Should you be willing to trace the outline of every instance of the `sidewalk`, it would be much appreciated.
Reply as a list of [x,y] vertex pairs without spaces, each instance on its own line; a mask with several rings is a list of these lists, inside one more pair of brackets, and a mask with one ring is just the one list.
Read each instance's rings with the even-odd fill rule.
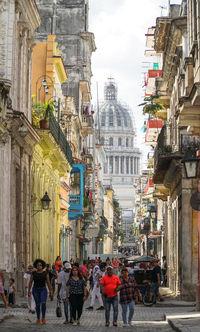
[[170,315],[166,316],[166,319],[168,323],[175,331],[180,332],[199,332],[200,330],[200,313],[196,312],[197,313],[192,313],[188,314],[188,313],[177,315]]

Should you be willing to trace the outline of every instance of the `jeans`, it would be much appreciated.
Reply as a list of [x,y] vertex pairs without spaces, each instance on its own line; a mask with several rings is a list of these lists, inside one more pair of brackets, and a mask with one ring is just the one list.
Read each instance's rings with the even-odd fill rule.
[[117,322],[118,314],[118,296],[113,296],[115,297],[105,297],[105,302],[106,306],[105,311],[105,317],[106,323],[109,323],[110,318],[110,314],[111,304],[113,307],[113,323],[116,322]]
[[[72,320],[72,312],[71,303],[67,303],[65,299],[61,300],[63,301],[64,308],[65,318],[67,322],[68,320],[69,312],[70,309],[70,320]],[[68,309],[69,307],[69,310]]]
[[42,305],[42,318],[45,318],[46,308],[47,295],[47,291],[46,287],[36,287],[34,286],[32,290],[32,292],[36,305],[37,320],[38,319],[40,319],[40,305]]
[[[79,320],[82,314],[82,311],[84,302],[83,300],[84,294],[71,294],[69,298],[70,303],[71,305],[72,311],[72,315],[74,322],[77,318]],[[76,314],[77,312],[77,316]]]
[[129,307],[129,313],[128,322],[129,324],[132,320],[134,312],[134,302],[133,300],[129,303],[121,303],[122,311],[122,315],[123,323],[126,324],[127,324],[127,313]]

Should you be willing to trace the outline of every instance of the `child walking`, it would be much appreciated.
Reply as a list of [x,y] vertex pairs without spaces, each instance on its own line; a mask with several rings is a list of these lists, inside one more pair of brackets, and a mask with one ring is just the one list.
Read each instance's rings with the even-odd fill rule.
[[9,285],[8,292],[9,296],[8,299],[9,305],[14,305],[15,303],[15,297],[16,289],[14,284],[15,280],[12,278],[10,279],[9,280]]

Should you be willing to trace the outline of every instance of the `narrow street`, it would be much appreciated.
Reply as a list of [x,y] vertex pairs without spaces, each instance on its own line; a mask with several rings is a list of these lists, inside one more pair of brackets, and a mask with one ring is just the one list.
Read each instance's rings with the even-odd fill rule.
[[[0,331],[7,332],[34,331],[55,331],[55,329],[58,331],[73,331],[78,328],[80,332],[99,331],[105,331],[104,318],[104,311],[88,311],[84,309],[80,327],[74,326],[70,324],[64,325],[64,317],[57,318],[55,313],[56,307],[56,299],[52,302],[48,301],[47,306],[47,324],[38,326],[35,323],[36,319],[35,315],[29,314],[28,309],[22,308],[14,308],[8,311],[0,307],[0,320],[4,315],[4,319],[0,324]],[[161,304],[159,303],[152,307],[146,307],[141,304],[135,306],[135,313],[133,322],[134,326],[133,328],[128,327],[126,328],[122,327],[121,308],[119,304],[118,328],[111,326],[107,329],[111,331],[122,329],[129,332],[131,328],[136,332],[156,332],[162,330],[164,332],[171,332],[173,330],[166,321],[165,316],[168,316],[176,314],[193,313],[195,310],[194,306],[190,306],[188,302],[188,307],[184,306],[178,306],[174,305],[170,302],[166,301],[166,304]],[[88,300],[84,307],[88,308],[89,302]],[[112,317],[112,311],[111,313],[111,319]]]

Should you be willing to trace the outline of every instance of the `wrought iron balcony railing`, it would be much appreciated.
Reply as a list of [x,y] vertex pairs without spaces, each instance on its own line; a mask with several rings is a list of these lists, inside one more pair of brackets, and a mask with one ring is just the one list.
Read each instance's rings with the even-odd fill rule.
[[53,136],[56,141],[60,146],[62,150],[67,158],[67,159],[72,166],[73,163],[72,152],[70,146],[65,137],[65,136],[60,127],[54,116],[51,113],[49,116],[49,128]]

